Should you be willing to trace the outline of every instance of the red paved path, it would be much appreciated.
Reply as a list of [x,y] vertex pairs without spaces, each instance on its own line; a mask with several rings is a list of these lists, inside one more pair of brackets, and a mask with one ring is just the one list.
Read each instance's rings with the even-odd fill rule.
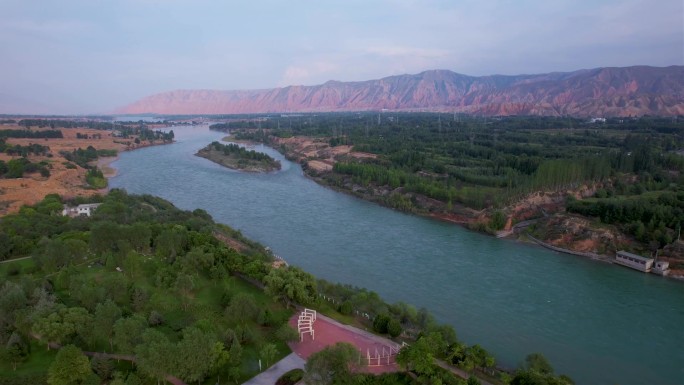
[[[305,360],[314,353],[322,350],[327,346],[333,345],[338,342],[347,342],[356,346],[365,358],[368,348],[371,352],[372,357],[375,353],[375,348],[382,352],[382,347],[397,346],[394,342],[353,327],[347,325],[343,325],[329,318],[319,314],[314,324],[314,329],[315,339],[311,338],[310,334],[304,334],[304,338],[302,342],[289,343],[289,345],[293,352]],[[364,371],[377,374],[382,373],[400,371],[392,356],[389,365],[385,364],[386,358],[383,361],[384,366],[369,366],[364,368]],[[296,331],[299,312],[290,319],[290,324]]]

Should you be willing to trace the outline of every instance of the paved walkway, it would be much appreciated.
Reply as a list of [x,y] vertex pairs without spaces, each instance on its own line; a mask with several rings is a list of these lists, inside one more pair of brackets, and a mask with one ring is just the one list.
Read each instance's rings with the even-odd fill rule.
[[276,383],[277,379],[281,377],[284,373],[297,368],[304,369],[305,361],[294,353],[292,353],[273,365],[268,369],[244,383],[243,385],[272,385]]
[[27,259],[32,258],[31,256],[29,256],[25,257],[18,258],[2,261],[0,261],[0,264],[8,263],[12,262],[19,261]]

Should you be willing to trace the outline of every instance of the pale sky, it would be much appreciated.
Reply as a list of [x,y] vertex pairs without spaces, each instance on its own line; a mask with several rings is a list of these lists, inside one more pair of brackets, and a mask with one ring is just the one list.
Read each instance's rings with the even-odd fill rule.
[[528,74],[612,66],[650,65],[655,66],[684,65],[684,0],[331,0],[255,0],[247,1],[209,0],[1,0],[0,9],[0,113],[106,113],[147,95],[177,89],[252,89],[291,85],[314,85],[330,80],[358,81],[434,69],[446,69],[469,75]]

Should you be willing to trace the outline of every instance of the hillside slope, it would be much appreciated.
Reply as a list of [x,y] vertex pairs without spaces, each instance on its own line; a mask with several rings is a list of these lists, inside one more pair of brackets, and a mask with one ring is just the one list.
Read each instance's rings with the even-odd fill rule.
[[637,66],[621,68],[601,68],[564,73],[508,76],[500,75],[474,77],[443,70],[426,71],[415,75],[401,75],[359,82],[346,82],[330,81],[316,86],[296,86],[259,90],[232,91],[212,90],[176,90],[146,97],[116,111],[129,114],[151,113],[168,114],[221,114],[287,112],[356,111],[365,110],[424,110],[458,112],[487,115],[604,116],[631,116],[652,115],[671,116],[684,114],[684,66],[658,67]]

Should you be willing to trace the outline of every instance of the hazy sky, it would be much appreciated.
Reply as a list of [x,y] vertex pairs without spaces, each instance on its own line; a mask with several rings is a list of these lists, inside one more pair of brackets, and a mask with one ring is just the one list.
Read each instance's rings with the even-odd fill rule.
[[156,92],[178,89],[254,89],[297,84],[312,85],[330,80],[355,81],[434,69],[446,69],[470,75],[538,73],[610,66],[650,65],[663,66],[684,64],[684,0],[352,0],[286,1],[264,0],[239,1],[219,0],[1,0],[0,11],[0,113],[104,113]]

